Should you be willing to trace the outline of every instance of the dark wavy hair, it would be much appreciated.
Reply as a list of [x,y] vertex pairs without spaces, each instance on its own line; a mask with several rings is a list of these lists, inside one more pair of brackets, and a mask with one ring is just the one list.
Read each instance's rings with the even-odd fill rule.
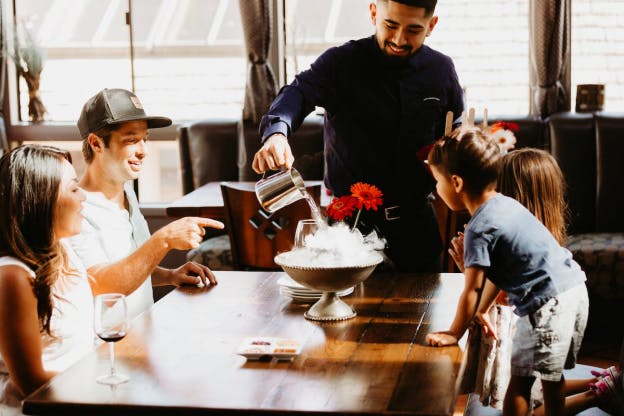
[[59,242],[53,235],[53,215],[62,177],[64,160],[71,162],[71,157],[69,153],[54,147],[37,145],[23,145],[4,155],[0,160],[0,255],[12,256],[20,260],[33,270],[36,276],[32,283],[33,291],[37,301],[37,311],[42,331],[51,334],[50,321],[54,306],[51,288],[59,276],[59,272],[67,266],[67,257]]
[[478,195],[490,187],[496,185],[501,167],[501,156],[499,146],[478,127],[459,127],[448,135],[443,137],[435,142],[428,156],[428,163],[437,168],[447,176],[457,175],[463,179],[464,187],[467,192],[472,195]]

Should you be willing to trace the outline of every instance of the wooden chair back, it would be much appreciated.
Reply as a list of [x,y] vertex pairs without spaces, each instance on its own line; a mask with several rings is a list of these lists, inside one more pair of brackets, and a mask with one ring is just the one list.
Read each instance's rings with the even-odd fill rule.
[[[256,197],[253,184],[237,182],[221,182],[221,189],[225,210],[227,230],[230,240],[233,264],[236,270],[251,269],[281,269],[274,262],[274,256],[280,252],[291,250],[293,244],[295,231],[299,220],[312,217],[310,208],[306,200],[302,199],[291,204],[272,214],[268,213],[262,209]],[[319,206],[321,185],[307,186],[307,191]]]

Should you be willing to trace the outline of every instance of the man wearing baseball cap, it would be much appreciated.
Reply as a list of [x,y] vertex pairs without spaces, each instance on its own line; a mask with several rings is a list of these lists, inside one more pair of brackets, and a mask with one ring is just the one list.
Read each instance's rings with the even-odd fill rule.
[[165,117],[147,116],[139,99],[132,92],[122,89],[104,89],[88,100],[84,105],[77,124],[83,140],[83,153],[87,165],[85,173],[79,184],[86,196],[82,211],[84,218],[81,234],[70,239],[70,243],[81,259],[89,274],[94,295],[109,292],[117,292],[127,294],[130,316],[136,316],[153,304],[152,285],[217,284],[214,275],[207,267],[191,261],[174,270],[157,266],[170,249],[187,250],[198,246],[204,234],[204,227],[223,228],[223,223],[209,219],[196,217],[186,217],[170,223],[150,236],[147,224],[139,209],[137,198],[131,182],[139,177],[143,161],[148,154],[147,141],[148,129],[170,126],[171,120]]

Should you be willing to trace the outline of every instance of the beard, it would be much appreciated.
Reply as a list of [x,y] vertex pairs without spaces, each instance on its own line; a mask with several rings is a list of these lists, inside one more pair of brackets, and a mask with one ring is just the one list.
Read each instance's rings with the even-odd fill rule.
[[[377,34],[375,34],[376,42],[382,54],[383,60],[385,64],[391,67],[401,67],[407,64],[412,56],[417,52],[411,46],[407,45],[399,47],[395,44],[387,40],[383,41],[383,47],[380,47],[380,42]],[[395,55],[389,52],[391,45],[396,49],[404,50],[408,53],[402,56]]]
[[380,48],[383,57],[383,61],[390,67],[401,67],[407,65],[412,57],[415,53],[410,46],[400,48],[409,52],[402,56],[395,55],[387,51],[390,46],[390,44],[387,40],[384,44],[384,48]]

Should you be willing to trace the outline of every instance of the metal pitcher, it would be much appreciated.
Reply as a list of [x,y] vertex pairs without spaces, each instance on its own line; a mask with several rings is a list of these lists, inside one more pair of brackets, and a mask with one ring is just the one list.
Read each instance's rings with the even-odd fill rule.
[[255,185],[255,189],[256,195],[261,206],[267,212],[272,213],[298,200],[306,197],[307,193],[305,187],[304,180],[296,169],[292,168],[288,170],[283,170],[260,180]]

